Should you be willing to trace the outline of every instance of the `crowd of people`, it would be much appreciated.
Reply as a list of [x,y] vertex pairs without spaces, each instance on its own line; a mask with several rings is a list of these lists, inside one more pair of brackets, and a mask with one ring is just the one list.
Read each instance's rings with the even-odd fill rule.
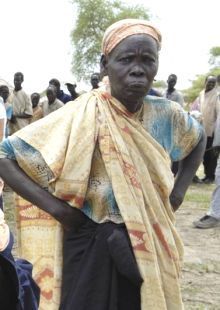
[[[220,225],[220,159],[217,154],[220,147],[220,118],[219,77],[210,76],[206,79],[204,89],[191,107],[191,112],[186,111],[183,96],[176,88],[177,76],[171,73],[167,80],[167,88],[163,94],[151,86],[157,73],[159,52],[162,38],[159,30],[144,20],[126,19],[112,24],[104,34],[102,45],[101,70],[91,76],[91,91],[78,95],[75,83],[66,83],[69,94],[64,92],[58,79],[54,78],[50,80],[45,92],[45,101],[37,91],[29,96],[22,87],[24,76],[20,71],[14,74],[14,88],[11,94],[7,85],[0,85],[0,176],[16,193],[19,255],[27,260],[25,264],[13,259],[11,252],[11,235],[1,210],[0,217],[0,282],[12,276],[6,267],[8,260],[13,268],[17,284],[12,301],[23,309],[37,309],[39,305],[42,310],[68,310],[72,309],[107,310],[166,310],[183,309],[179,279],[184,247],[174,225],[174,212],[179,208],[191,181],[208,184],[213,182],[216,174],[216,186],[208,214],[193,223],[197,228],[209,228]],[[195,174],[203,159],[205,179],[201,180]],[[8,306],[9,298],[2,297],[0,292],[0,300]],[[21,279],[26,279],[25,290]],[[29,262],[33,263],[33,274]]]

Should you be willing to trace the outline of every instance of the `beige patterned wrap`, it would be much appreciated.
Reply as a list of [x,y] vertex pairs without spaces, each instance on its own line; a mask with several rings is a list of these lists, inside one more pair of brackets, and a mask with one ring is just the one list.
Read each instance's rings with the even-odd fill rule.
[[[146,131],[137,119],[133,119],[122,104],[108,94],[98,91],[94,91],[83,95],[73,102],[68,103],[62,108],[43,119],[34,123],[15,134],[39,151],[52,171],[55,177],[50,185],[54,195],[66,200],[75,207],[81,208],[86,194],[94,148],[98,140],[100,149],[107,172],[111,182],[116,200],[127,228],[139,269],[144,280],[141,290],[141,310],[163,310],[167,309],[178,310],[183,309],[179,282],[180,268],[183,252],[182,244],[179,238],[174,225],[174,216],[170,205],[169,198],[173,185],[173,178],[170,168],[170,161],[165,151]],[[59,297],[61,265],[61,234],[60,225],[45,214],[41,223],[49,232],[43,235],[37,227],[28,226],[27,236],[29,240],[23,240],[23,256],[28,259],[33,251],[30,246],[43,237],[46,247],[52,250],[45,255],[45,247],[37,248],[32,259],[34,265],[44,257],[51,277],[47,279],[47,285],[52,291],[51,300],[42,299],[41,308],[46,310],[58,309]],[[38,183],[37,171],[33,171],[21,158],[19,165]],[[100,115],[103,121],[99,123]]]

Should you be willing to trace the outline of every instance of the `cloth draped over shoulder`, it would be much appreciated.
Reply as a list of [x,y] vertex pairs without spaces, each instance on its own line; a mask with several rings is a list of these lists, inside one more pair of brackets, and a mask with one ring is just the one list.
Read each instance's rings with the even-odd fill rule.
[[[71,205],[77,208],[82,208],[89,180],[90,171],[95,145],[98,144],[109,177],[111,181],[115,198],[128,231],[134,253],[143,281],[141,289],[141,310],[151,309],[158,310],[168,309],[177,310],[183,309],[179,282],[180,270],[183,253],[182,244],[174,226],[174,217],[169,198],[173,185],[173,176],[170,169],[170,159],[162,147],[145,130],[139,120],[133,118],[123,105],[109,94],[95,90],[81,96],[73,102],[67,103],[64,107],[44,118],[19,131],[15,135],[40,152],[42,157],[52,173],[48,180],[49,189],[53,195],[66,201]],[[52,242],[54,254],[52,259],[46,261],[47,267],[50,271],[52,290],[51,302],[40,309],[57,309],[59,304],[60,284],[60,278],[62,266],[62,230],[59,223],[52,219],[45,213],[43,225],[52,231],[44,236],[44,241],[48,246]],[[38,184],[40,171],[21,157],[16,158],[21,168]],[[23,244],[28,243],[26,249],[27,255],[30,243],[43,235],[37,235],[36,228],[33,232],[29,229],[28,240],[22,240]],[[38,251],[34,257],[35,262],[45,254]],[[41,287],[42,294],[46,296],[45,287]],[[28,259],[25,252],[22,252],[23,256]]]

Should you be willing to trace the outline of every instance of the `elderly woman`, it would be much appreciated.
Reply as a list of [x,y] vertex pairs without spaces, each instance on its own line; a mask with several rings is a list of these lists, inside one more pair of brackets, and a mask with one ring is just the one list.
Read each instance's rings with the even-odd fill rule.
[[[188,186],[202,158],[205,141],[203,132],[198,123],[182,110],[180,106],[163,98],[145,97],[151,86],[158,69],[158,57],[161,41],[161,35],[157,29],[145,21],[129,19],[115,23],[106,30],[103,40],[101,65],[103,74],[109,77],[111,94],[96,90],[87,93],[41,120],[21,130],[4,142],[1,146],[0,174],[9,185],[19,194],[33,204],[21,205],[18,211],[18,218],[20,233],[20,246],[22,255],[33,262],[35,278],[41,288],[41,309],[61,309],[94,310],[183,309],[179,282],[180,268],[183,252],[182,245],[174,226],[174,212],[181,204]],[[177,161],[182,160],[178,174],[174,183],[170,167],[170,158]],[[62,277],[61,300],[59,296]]]

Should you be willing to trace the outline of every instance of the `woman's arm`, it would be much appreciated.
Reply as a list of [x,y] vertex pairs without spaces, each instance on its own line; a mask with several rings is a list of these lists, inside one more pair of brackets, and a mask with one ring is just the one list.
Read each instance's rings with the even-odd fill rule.
[[175,212],[177,210],[183,201],[186,192],[188,188],[191,183],[192,179],[196,172],[202,160],[204,154],[206,143],[206,136],[203,130],[199,143],[197,145],[188,156],[181,161],[179,163],[178,173],[175,179],[175,182],[174,187],[170,196],[170,201],[172,206]]
[[0,160],[0,175],[5,182],[17,193],[25,199],[29,201],[33,204],[37,206],[42,210],[48,213],[63,225],[65,229],[76,229],[80,227],[87,219],[86,215],[84,215],[81,211],[77,209],[72,207],[64,201],[61,200],[55,197],[47,191],[42,188],[31,179],[25,173],[18,165],[16,161],[9,159],[4,158]]

